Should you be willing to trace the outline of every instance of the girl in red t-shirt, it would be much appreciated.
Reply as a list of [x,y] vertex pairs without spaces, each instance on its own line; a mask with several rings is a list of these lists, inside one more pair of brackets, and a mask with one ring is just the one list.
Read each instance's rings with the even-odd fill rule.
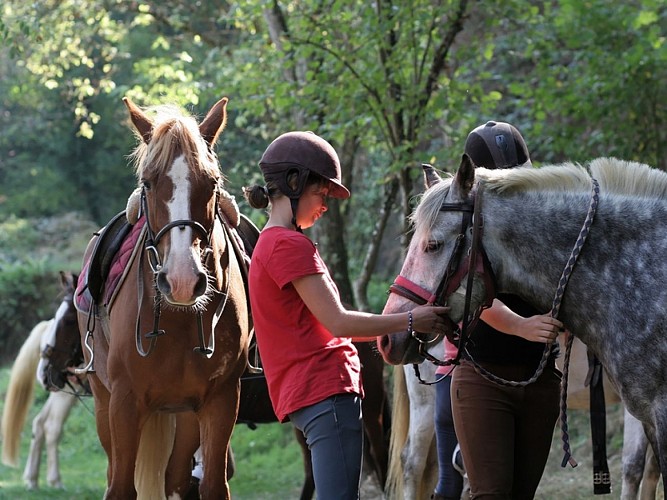
[[348,198],[351,194],[341,182],[340,163],[334,148],[322,138],[310,132],[290,132],[280,136],[269,145],[259,162],[266,184],[244,189],[249,204],[256,209],[270,207],[269,217],[253,252],[249,276],[250,299],[255,331],[273,407],[281,423],[289,420],[303,432],[312,455],[313,470],[318,499],[358,499],[362,457],[363,433],[361,414],[363,391],[360,379],[360,361],[352,340],[373,340],[378,336],[406,329],[429,333],[442,332],[445,326],[443,317],[449,308],[420,305],[410,312],[381,315],[348,310],[341,304],[338,291],[315,245],[302,231],[314,225],[327,209],[327,197]]

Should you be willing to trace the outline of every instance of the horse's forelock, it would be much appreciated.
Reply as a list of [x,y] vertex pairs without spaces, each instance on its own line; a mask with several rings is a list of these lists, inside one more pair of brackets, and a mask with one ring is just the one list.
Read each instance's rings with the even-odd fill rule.
[[150,144],[140,143],[130,157],[134,160],[137,177],[142,178],[154,174],[160,174],[171,165],[177,156],[183,154],[186,158],[187,163],[192,166],[200,166],[199,170],[194,170],[195,175],[199,173],[214,178],[220,177],[220,172],[216,156],[209,149],[206,143],[201,136],[198,125],[194,117],[186,115],[178,108],[170,105],[151,108],[156,113]]
[[414,228],[415,232],[413,239],[418,243],[423,245],[429,238],[433,225],[434,225],[445,197],[448,194],[452,179],[446,179],[430,187],[422,196],[417,206],[410,217],[410,221]]

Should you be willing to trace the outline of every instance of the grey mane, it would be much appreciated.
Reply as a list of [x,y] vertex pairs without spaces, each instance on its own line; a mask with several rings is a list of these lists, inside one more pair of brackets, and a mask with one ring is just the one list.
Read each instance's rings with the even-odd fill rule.
[[598,181],[602,192],[648,198],[662,198],[667,196],[667,173],[644,164],[611,158],[597,158],[589,162],[587,167],[571,162],[555,165],[548,165],[537,168],[526,167],[513,169],[498,170],[476,169],[476,177],[483,180],[485,188],[497,192],[538,191],[557,191],[566,192],[589,191],[591,187],[591,177]]
[[[644,164],[616,159],[610,157],[591,160],[587,166],[571,162],[543,166],[538,168],[522,167],[511,169],[491,170],[483,168],[475,169],[476,182],[482,181],[485,190],[508,194],[521,191],[588,192],[592,189],[591,178],[595,178],[599,183],[601,192],[650,199],[667,198],[667,173]],[[448,193],[453,177],[450,173],[448,178],[434,185],[423,194],[410,218],[415,231],[414,237],[425,244],[438,215],[442,201]]]

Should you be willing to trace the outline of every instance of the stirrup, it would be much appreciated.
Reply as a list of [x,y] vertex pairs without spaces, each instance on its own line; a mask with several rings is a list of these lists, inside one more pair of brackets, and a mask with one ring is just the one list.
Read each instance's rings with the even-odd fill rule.
[[79,375],[90,373],[96,373],[93,365],[94,359],[94,353],[93,349],[89,343],[89,341],[92,337],[92,332],[88,330],[85,337],[83,345],[90,354],[90,359],[86,366],[82,368],[76,368],[73,370],[74,374]]

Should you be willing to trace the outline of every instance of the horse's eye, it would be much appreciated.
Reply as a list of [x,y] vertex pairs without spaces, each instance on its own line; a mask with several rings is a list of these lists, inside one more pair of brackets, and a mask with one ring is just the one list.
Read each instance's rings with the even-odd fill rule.
[[429,253],[435,252],[441,249],[443,245],[443,241],[433,240],[429,240],[424,252]]
[[151,184],[149,180],[143,179],[141,182],[143,187],[147,190],[150,190],[151,188]]

